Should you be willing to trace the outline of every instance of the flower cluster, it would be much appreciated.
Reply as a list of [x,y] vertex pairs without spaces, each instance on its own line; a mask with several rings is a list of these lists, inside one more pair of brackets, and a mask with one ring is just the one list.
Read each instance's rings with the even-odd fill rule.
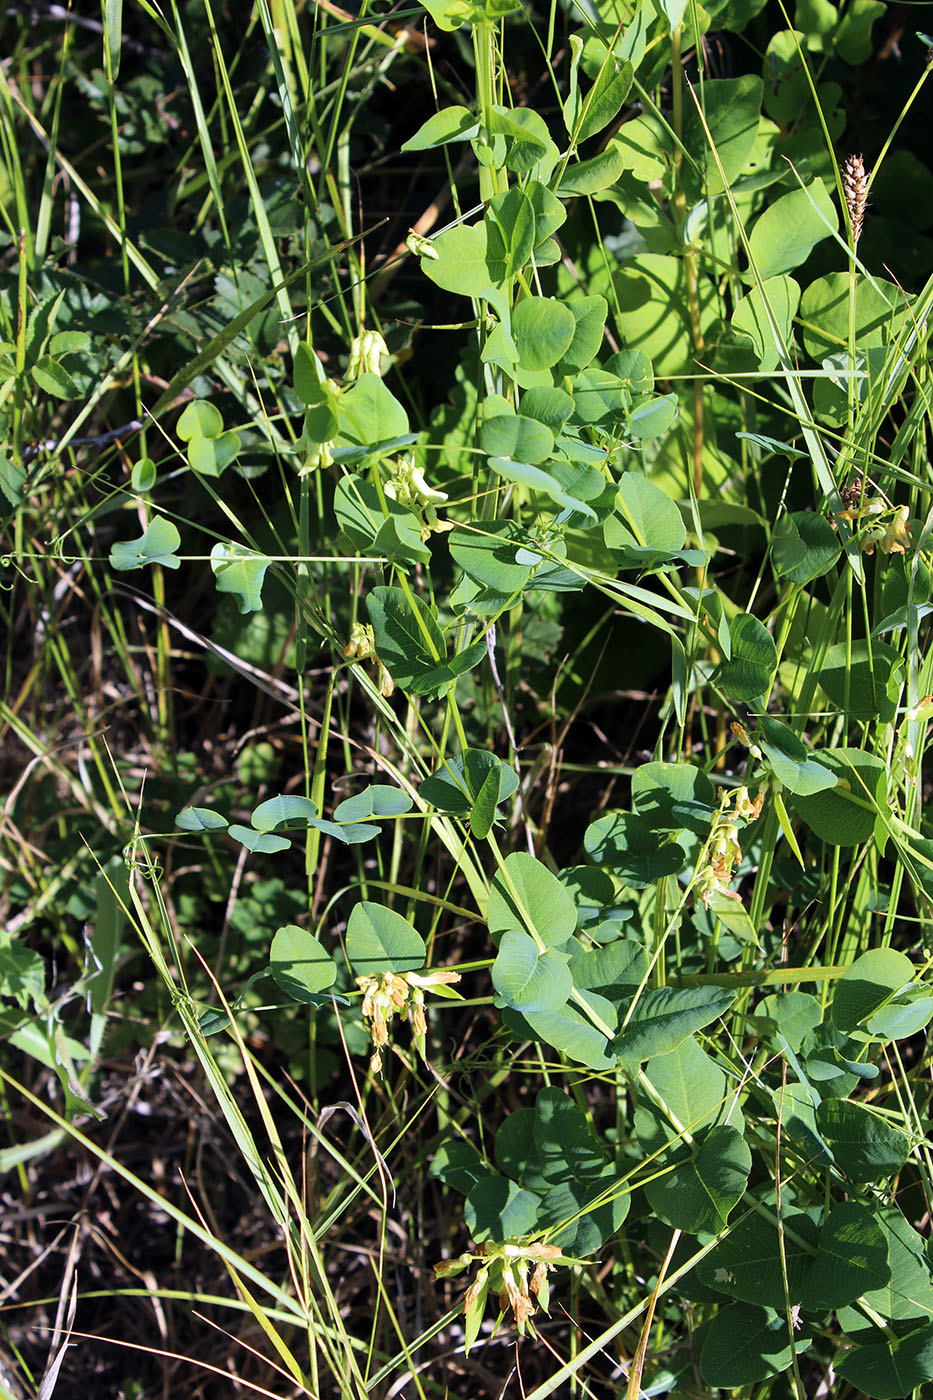
[[414,972],[398,973],[387,971],[377,976],[357,977],[357,983],[363,992],[362,1015],[371,1025],[371,1035],[374,1051],[370,1064],[371,1071],[376,1075],[382,1070],[382,1052],[389,1042],[389,1026],[396,1013],[403,1020],[409,1018],[419,1051],[424,1058],[424,1039],[427,1029],[424,988],[451,984],[460,981],[460,974],[450,969],[438,969],[428,972]]
[[[719,813],[715,818],[704,862],[697,872],[694,887],[708,909],[712,895],[717,894],[741,904],[741,895],[729,888],[736,867],[742,855],[738,837],[740,826],[757,819],[761,812],[764,798],[764,790],[759,791],[753,800],[746,787],[742,786],[724,795]],[[741,726],[733,726],[734,732]]]
[[859,540],[860,548],[868,555],[873,554],[876,545],[885,554],[904,554],[912,543],[908,506],[895,507],[880,497],[865,495],[863,481],[859,477],[842,493],[846,509],[839,513],[841,518],[860,527]]
[[372,659],[378,663],[378,685],[380,693],[384,698],[389,698],[394,693],[395,683],[376,653],[374,631],[372,625],[356,622],[352,625],[349,643],[343,648],[344,659],[356,661]]
[[390,464],[391,476],[384,485],[385,494],[410,510],[420,518],[422,540],[426,542],[432,532],[439,532],[453,528],[448,524],[440,521],[437,514],[436,505],[448,501],[447,493],[432,488],[427,482],[421,470],[415,463],[413,458],[397,460]]
[[437,1278],[454,1275],[476,1263],[480,1266],[464,1297],[463,1312],[465,1319],[465,1353],[469,1352],[477,1337],[489,1294],[497,1295],[500,1315],[505,1316],[511,1309],[520,1334],[535,1333],[530,1320],[535,1311],[533,1297],[544,1311],[548,1312],[549,1296],[548,1272],[564,1259],[561,1250],[557,1246],[524,1242],[512,1239],[500,1244],[484,1243],[454,1259],[434,1266]]

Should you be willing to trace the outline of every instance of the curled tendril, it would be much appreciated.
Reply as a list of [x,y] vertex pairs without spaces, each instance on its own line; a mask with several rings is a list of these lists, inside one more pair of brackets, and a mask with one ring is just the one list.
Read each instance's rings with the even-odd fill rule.
[[[144,880],[154,881],[160,879],[163,873],[163,868],[159,862],[150,855],[144,844],[146,838],[136,837],[123,848],[122,855],[125,867],[129,870],[137,872]],[[136,850],[138,846],[142,846],[142,855],[137,855]]]

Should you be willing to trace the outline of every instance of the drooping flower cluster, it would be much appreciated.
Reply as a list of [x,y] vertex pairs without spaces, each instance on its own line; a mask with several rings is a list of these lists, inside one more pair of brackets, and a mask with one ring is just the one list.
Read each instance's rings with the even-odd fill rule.
[[385,482],[384,489],[386,495],[412,511],[420,519],[422,540],[426,542],[432,533],[450,529],[452,525],[439,521],[436,506],[448,500],[447,493],[432,488],[427,482],[421,470],[415,463],[412,457],[390,463],[391,477]]
[[356,622],[352,625],[349,643],[343,648],[343,655],[348,660],[360,661],[371,659],[378,663],[378,685],[381,696],[388,698],[394,693],[395,684],[391,676],[376,653],[374,631],[372,625]]
[[842,494],[846,509],[839,513],[841,518],[859,527],[859,544],[862,551],[869,555],[873,554],[876,544],[883,554],[904,554],[912,543],[908,506],[894,506],[881,497],[867,494],[861,478],[857,478]]
[[[729,887],[742,854],[738,836],[739,831],[746,823],[756,820],[761,813],[764,797],[764,788],[752,799],[746,787],[742,786],[724,794],[719,812],[715,818],[704,861],[697,872],[694,888],[708,909],[712,895],[717,894],[737,903],[741,903],[741,896]],[[733,726],[733,732],[737,731],[742,726]]]
[[362,1015],[369,1022],[374,1052],[369,1066],[374,1074],[380,1073],[382,1068],[382,1052],[389,1043],[389,1027],[396,1014],[401,1020],[410,1019],[418,1050],[424,1059],[424,1039],[427,1029],[424,988],[453,984],[460,980],[460,974],[450,969],[437,969],[427,972],[413,972],[399,973],[387,971],[377,976],[357,977],[357,983],[363,992]]
[[535,1334],[531,1318],[535,1311],[534,1298],[544,1311],[548,1312],[549,1298],[548,1272],[565,1258],[557,1246],[511,1239],[499,1244],[483,1243],[453,1259],[434,1266],[437,1278],[452,1276],[476,1264],[480,1266],[464,1297],[463,1312],[465,1319],[465,1353],[469,1352],[478,1335],[489,1294],[498,1298],[500,1318],[512,1311],[520,1335]]

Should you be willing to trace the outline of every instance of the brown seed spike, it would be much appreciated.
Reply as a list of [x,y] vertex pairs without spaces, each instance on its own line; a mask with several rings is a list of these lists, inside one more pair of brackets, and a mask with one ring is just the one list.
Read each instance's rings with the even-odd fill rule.
[[867,203],[868,180],[862,155],[849,155],[842,168],[842,181],[852,234],[853,246],[857,247],[861,232]]

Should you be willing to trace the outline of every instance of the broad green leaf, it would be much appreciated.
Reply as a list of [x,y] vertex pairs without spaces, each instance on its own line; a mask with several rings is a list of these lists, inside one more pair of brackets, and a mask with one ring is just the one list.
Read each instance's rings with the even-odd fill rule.
[[844,846],[854,846],[870,839],[874,833],[876,817],[876,805],[880,802],[886,779],[886,768],[881,759],[856,747],[820,751],[820,763],[836,775],[839,784],[834,788],[807,796],[794,796],[794,805],[806,823],[818,837],[830,844]]
[[311,819],[318,817],[317,805],[303,796],[295,795],[280,795],[266,800],[257,806],[251,814],[251,824],[254,829],[261,831],[273,831],[280,827],[306,827]]
[[190,441],[187,452],[189,464],[194,471],[206,476],[219,477],[227,467],[234,461],[240,450],[241,442],[239,435],[233,429],[212,438],[197,436]]
[[[499,280],[512,281],[529,260],[537,241],[534,207],[530,198],[517,184],[494,197],[487,209],[487,258],[490,265],[496,267]],[[503,271],[498,272],[500,262]]]
[[501,413],[485,419],[480,432],[480,445],[483,451],[493,456],[506,457],[532,464],[543,462],[552,455],[554,448],[554,434],[545,424],[523,415],[510,413]]
[[[25,498],[25,488],[27,480],[27,474],[24,468],[13,460],[7,452],[0,450],[0,490],[11,507],[16,508]],[[7,516],[0,516],[1,525]]]
[[715,789],[710,779],[700,768],[688,763],[648,762],[637,767],[632,778],[632,803],[635,811],[659,831],[688,830],[699,836],[707,836],[718,807]]
[[381,498],[375,484],[356,475],[349,475],[338,480],[334,495],[334,510],[338,524],[350,549],[356,552],[370,554],[386,554],[389,558],[427,563],[430,559],[430,551],[421,538],[421,522],[409,509],[383,493]]
[[881,1181],[899,1172],[906,1161],[910,1150],[910,1142],[906,1135],[869,1110],[850,1100],[828,1099],[819,1104],[816,1114],[818,1128],[833,1152],[836,1162],[851,1180],[858,1182]]
[[842,553],[837,534],[823,516],[811,511],[799,511],[782,515],[772,531],[771,548],[774,570],[778,576],[802,586],[827,573]]
[[429,693],[450,678],[446,668],[446,644],[431,609],[415,594],[413,609],[402,588],[376,587],[366,596],[367,607],[374,631],[377,655],[398,685],[414,694]]
[[184,441],[190,441],[198,437],[217,438],[223,431],[223,419],[217,407],[207,400],[191,400],[179,418],[176,428],[177,436]]
[[338,414],[338,430],[340,439],[368,447],[391,441],[407,434],[409,430],[408,416],[404,407],[394,396],[377,374],[363,373],[339,399]]
[[309,819],[308,825],[330,836],[339,842],[346,845],[361,844],[373,839],[381,834],[380,828],[374,825],[360,824],[350,824],[342,825],[335,822],[319,818]]
[[470,1191],[464,1206],[464,1220],[476,1244],[487,1240],[499,1242],[529,1234],[536,1228],[539,1204],[539,1198],[533,1193],[522,1189],[506,1178],[489,1174],[477,1181]]
[[631,436],[640,441],[644,441],[663,436],[676,421],[679,409],[679,401],[676,394],[672,393],[646,401],[640,405],[632,412],[628,431]]
[[874,1287],[864,1292],[864,1302],[885,1318],[898,1320],[933,1317],[933,1283],[922,1236],[909,1225],[896,1206],[874,1211],[873,1216],[886,1241],[888,1281],[880,1288]]
[[533,576],[532,565],[517,563],[516,558],[520,544],[528,537],[514,521],[494,521],[486,525],[482,533],[455,528],[448,537],[451,556],[470,578],[494,593],[504,602],[520,592]]
[[505,479],[527,487],[532,490],[542,491],[566,509],[574,509],[595,519],[595,511],[584,502],[568,495],[563,489],[561,483],[556,476],[528,463],[500,457],[490,457],[487,462],[491,470]]
[[853,66],[863,63],[873,52],[872,28],[875,20],[885,13],[884,0],[854,0],[846,9],[835,35],[834,44],[839,57],[846,63]]
[[231,824],[228,829],[228,834],[247,849],[254,853],[276,853],[289,848],[291,844],[289,840],[275,834],[264,832],[259,832],[252,828],[243,826],[239,824]]
[[921,994],[916,990],[905,995],[904,1001],[895,1001],[882,1008],[866,1021],[864,1027],[865,1031],[885,1041],[905,1039],[915,1035],[933,1020],[933,997]]
[[[533,1124],[533,1152],[538,1170],[545,1183],[554,1184],[573,1180],[588,1184],[601,1177],[607,1164],[607,1160],[591,1122],[571,1097],[556,1087],[546,1087],[539,1092],[535,1104]],[[526,1152],[531,1153],[526,1142]]]
[[646,568],[669,558],[683,548],[686,538],[686,529],[680,511],[670,497],[646,477],[625,471],[619,483],[614,514],[607,519],[604,528],[605,541],[617,557],[621,568]]
[[[731,186],[748,163],[758,137],[763,85],[757,76],[745,75],[735,79],[705,80],[701,90],[701,101],[710,136],[706,135],[693,101],[689,99],[684,126],[685,149],[698,161],[698,170],[687,160],[684,164],[684,181],[689,202],[721,194],[725,186]],[[718,165],[709,148],[710,137],[718,157]]]
[[610,812],[599,818],[587,828],[584,837],[584,848],[592,860],[606,866],[627,883],[637,887],[649,884],[658,879],[677,873],[687,861],[685,849],[655,829],[652,823],[636,813]]
[[[703,1283],[741,1301],[782,1311],[786,1308],[780,1237],[776,1224],[754,1211],[750,1211],[735,1222],[728,1234],[699,1265],[698,1275]],[[800,1302],[804,1280],[811,1267],[820,1230],[809,1216],[801,1212],[787,1212],[782,1218],[784,1259],[786,1263],[787,1295],[792,1306]]]
[[811,1164],[821,1166],[832,1165],[833,1154],[820,1134],[816,1124],[815,1108],[819,1101],[819,1094],[802,1083],[789,1083],[771,1093],[775,1117],[780,1117],[783,1134],[797,1146]]
[[207,832],[226,829],[228,825],[227,819],[214,810],[198,807],[191,807],[182,810],[175,816],[175,824],[179,829],[192,832]]
[[511,930],[527,934],[533,929],[546,946],[557,947],[567,942],[573,933],[577,922],[576,908],[570,894],[560,882],[540,861],[522,852],[514,852],[507,857],[491,882],[487,913],[488,926],[495,941]]
[[399,973],[418,970],[424,965],[426,954],[424,941],[408,920],[386,907],[367,901],[360,901],[351,911],[347,925],[346,948],[347,956],[356,976],[378,976],[388,971]]
[[529,296],[520,301],[513,309],[511,319],[511,332],[518,353],[521,367],[526,370],[544,370],[557,364],[570,348],[576,334],[577,322],[568,304],[538,296]]
[[491,978],[499,999],[497,1004],[510,1006],[523,1013],[538,1011],[557,1010],[567,1002],[573,989],[567,954],[549,947],[542,952],[531,937],[523,931],[507,930],[501,937],[499,951],[492,968]]
[[731,322],[734,329],[750,338],[759,362],[759,368],[765,372],[775,369],[779,361],[779,350],[771,322],[775,322],[782,343],[786,346],[789,342],[800,299],[800,287],[790,276],[775,276],[764,281],[761,291],[756,285],[738,302],[732,313]]
[[437,258],[422,258],[422,270],[429,279],[444,290],[468,297],[486,299],[504,316],[506,312],[505,300],[498,292],[487,261],[487,224],[481,222],[474,225],[459,224],[439,235],[434,241],[433,248]]
[[757,703],[769,692],[777,665],[777,652],[773,637],[754,615],[742,612],[731,621],[730,630],[732,655],[730,659],[722,662],[718,673],[719,683],[726,692],[736,699],[751,704]]
[[604,297],[595,295],[576,298],[566,303],[575,320],[575,326],[572,341],[557,363],[556,372],[563,376],[572,376],[589,365],[599,352],[602,342],[609,307]]
[[631,87],[634,74],[632,65],[626,60],[617,66],[610,56],[589,91],[581,96],[578,116],[574,117],[571,138],[575,143],[582,143],[605,128],[618,115]]
[[545,1192],[549,1185],[541,1171],[541,1164],[532,1148],[535,1118],[535,1108],[523,1108],[509,1113],[503,1120],[496,1132],[494,1149],[496,1161],[502,1171],[517,1181],[523,1186],[541,1193]]
[[823,1311],[844,1306],[859,1297],[871,1287],[876,1287],[885,1282],[889,1275],[885,1237],[869,1209],[857,1201],[839,1203],[829,1214],[820,1233],[818,1252],[804,1280],[800,1302],[809,1310]]
[[617,181],[625,166],[625,156],[617,141],[611,140],[603,151],[590,159],[569,164],[559,182],[556,193],[560,198],[565,199],[575,196],[588,196],[613,186]]
[[494,800],[496,804],[503,802],[514,793],[518,785],[518,777],[512,769],[490,751],[467,748],[460,759],[452,759],[421,783],[418,793],[423,799],[441,810],[466,815],[471,812],[480,794],[487,790],[490,778],[495,780]]
[[610,1070],[614,1063],[607,1052],[609,1041],[581,1012],[568,1004],[558,1010],[523,1014],[507,1008],[503,1013],[504,1021],[523,1039],[530,1038],[542,1041],[565,1055],[574,1062],[595,1070]]
[[837,1028],[844,1033],[853,1031],[888,1002],[895,994],[911,984],[915,975],[915,967],[904,954],[891,948],[881,948],[865,952],[851,965],[835,985],[832,1006],[832,1019]]
[[835,1374],[853,1386],[858,1393],[874,1400],[899,1400],[910,1395],[924,1382],[933,1379],[933,1325],[926,1325],[902,1337],[854,1347],[835,1363]]
[[570,967],[574,985],[579,990],[597,990],[612,1000],[624,995],[638,986],[646,970],[647,963],[643,949],[633,941],[618,938],[606,945],[587,948],[580,943],[572,953]]
[[[684,257],[643,252],[625,261],[614,274],[620,322],[625,328],[626,343],[630,350],[642,350],[649,358],[657,378],[697,372],[690,312],[691,296]],[[699,329],[705,337],[719,315],[717,290],[707,276],[701,273],[693,295],[697,308]]]
[[294,1000],[312,1005],[319,1005],[323,999],[318,995],[335,982],[337,974],[337,966],[320,942],[308,931],[290,923],[276,930],[270,949],[270,970],[277,985]]
[[179,568],[181,561],[174,552],[180,546],[180,534],[173,523],[161,517],[155,517],[137,540],[125,542],[117,542],[112,545],[109,558],[110,567],[118,571],[126,571],[154,564],[173,569]]
[[883,723],[890,723],[895,717],[897,695],[903,680],[905,665],[903,658],[892,648],[876,640],[855,639],[849,644],[839,643],[828,649],[819,677],[819,684],[830,700],[854,720],[878,719]]
[[414,135],[402,144],[400,149],[404,152],[431,149],[444,145],[450,142],[468,140],[477,134],[480,124],[478,120],[466,107],[454,105],[440,110],[422,124]]
[[759,727],[754,736],[754,741],[761,749],[777,778],[791,793],[806,796],[837,786],[838,776],[814,758],[794,732],[780,722],[767,715],[762,715],[759,720]]
[[441,1179],[445,1184],[466,1195],[478,1181],[488,1178],[491,1173],[473,1144],[463,1139],[448,1138],[437,1147],[432,1156],[429,1168],[429,1176]]
[[735,991],[717,987],[685,988],[662,987],[648,990],[642,994],[628,1022],[617,1037],[614,1046],[620,1063],[627,1072],[634,1072],[640,1063],[671,1052],[695,1032],[725,1014],[735,1000]]
[[235,594],[241,615],[262,609],[262,587],[266,572],[271,562],[267,557],[242,548],[238,545],[219,542],[211,550],[211,569],[215,576],[218,592]]
[[342,801],[334,811],[334,819],[338,822],[353,822],[364,821],[373,817],[399,817],[412,810],[413,800],[408,793],[396,787],[382,784],[372,784],[359,793]]
[[[816,279],[808,285],[801,300],[800,310],[803,344],[808,354],[818,363],[828,356],[845,351],[848,345],[851,299],[851,280],[848,272],[835,272]],[[890,281],[855,274],[854,323],[856,349],[864,352],[886,346],[896,339],[908,317],[907,302],[903,290]]]
[[[307,342],[300,342],[294,354],[293,377],[295,391],[302,404],[309,407],[319,405],[326,400],[328,392],[324,385],[325,373],[323,366]],[[333,432],[327,436],[334,436],[336,431],[336,414],[334,417]]]
[[137,461],[132,468],[131,477],[131,483],[134,490],[144,494],[151,492],[157,479],[157,467],[152,459],[145,457]]
[[672,1227],[694,1234],[702,1232],[717,1233],[724,1227],[732,1210],[744,1194],[751,1165],[751,1153],[741,1133],[731,1126],[717,1126],[708,1131],[697,1146],[680,1155],[672,1170],[647,1182],[644,1189],[650,1205],[658,1218]]
[[610,1236],[614,1234],[627,1216],[631,1198],[627,1191],[595,1207],[591,1204],[605,1191],[610,1191],[618,1184],[618,1175],[613,1165],[607,1164],[603,1170],[602,1178],[588,1182],[569,1180],[554,1185],[544,1195],[539,1213],[539,1226],[550,1229],[565,1222],[549,1239],[567,1254],[585,1257],[598,1251]]
[[837,229],[838,219],[835,207],[821,179],[817,178],[805,189],[794,190],[771,203],[758,218],[751,231],[749,242],[750,254],[762,281],[794,270],[803,264],[815,246]]
[[[736,1390],[772,1376],[781,1376],[790,1368],[793,1354],[788,1339],[788,1324],[784,1312],[737,1302],[718,1311],[704,1334],[699,1363],[700,1374],[707,1385],[728,1390]],[[809,1347],[810,1338],[805,1330],[795,1336],[794,1349],[799,1352]]]
[[811,994],[793,990],[778,993],[772,994],[762,999],[755,1010],[755,1025],[762,1029],[762,1037],[776,1049],[783,1049],[787,1045],[795,1054],[799,1051],[805,1039],[822,1021],[822,1010],[819,1000]]
[[725,1074],[692,1036],[688,1036],[676,1049],[652,1057],[643,1072],[664,1105],[665,1113],[652,1098],[644,1097],[640,1089],[634,1122],[635,1132],[639,1142],[646,1152],[654,1152],[684,1130],[694,1134],[699,1130],[725,1120],[728,1114],[735,1127],[741,1122],[731,1104],[731,1096]]
[[489,127],[491,133],[498,133],[506,138],[507,148],[505,163],[508,168],[518,174],[530,171],[547,157],[550,151],[556,160],[557,152],[543,117],[531,107],[508,108],[500,106],[492,106],[489,110]]

